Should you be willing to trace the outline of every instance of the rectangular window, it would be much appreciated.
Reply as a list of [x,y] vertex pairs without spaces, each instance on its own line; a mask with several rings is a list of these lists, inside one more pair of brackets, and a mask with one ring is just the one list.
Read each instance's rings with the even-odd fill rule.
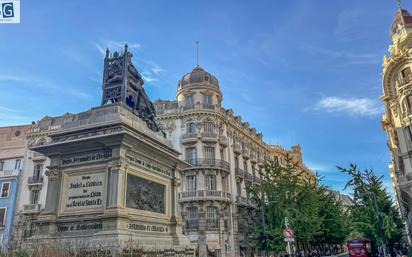
[[186,95],[185,102],[186,107],[192,107],[193,105],[193,96],[191,95],[187,96]]
[[197,186],[196,181],[196,176],[189,176],[185,177],[187,178],[187,185],[188,191],[196,191]]
[[5,226],[6,212],[6,208],[0,208],[0,227],[4,227]]
[[4,161],[0,161],[0,171],[3,171],[4,167]]
[[196,163],[197,155],[196,148],[194,147],[189,147],[191,148],[186,148],[186,161],[193,165],[194,164]]
[[186,124],[186,132],[189,133],[196,133],[196,124],[194,122],[190,122]]
[[9,196],[10,182],[5,182],[2,184],[1,197],[4,198]]
[[31,192],[30,199],[30,203],[33,204],[37,204],[39,199],[39,192],[38,190],[34,190],[32,191]]
[[248,170],[248,168],[247,161],[244,161],[243,164],[243,168],[246,173]]
[[42,176],[43,164],[38,164],[34,166],[33,176],[37,178],[41,176]]
[[216,176],[214,175],[206,175],[206,189],[208,190],[212,190],[212,191],[216,190]]
[[208,147],[204,147],[205,154],[204,152],[205,159],[212,160],[210,159],[215,159],[215,149],[216,148],[212,147],[206,146]]
[[15,170],[20,170],[21,163],[21,159],[17,159],[15,162]]
[[197,211],[197,207],[190,207],[189,210],[189,215],[188,215],[190,220],[196,220],[198,218]]
[[210,95],[204,95],[204,104],[207,106],[211,106],[212,104],[212,96]]

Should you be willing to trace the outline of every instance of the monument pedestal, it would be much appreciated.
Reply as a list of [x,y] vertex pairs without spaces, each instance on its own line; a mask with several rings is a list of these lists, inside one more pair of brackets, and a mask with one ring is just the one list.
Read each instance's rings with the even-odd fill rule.
[[161,249],[188,245],[188,241],[182,233],[182,222],[177,211],[177,191],[176,184],[180,182],[177,176],[180,169],[189,165],[178,159],[179,153],[174,150],[161,131],[156,132],[148,127],[147,123],[119,103],[103,106],[78,114],[68,114],[62,117],[52,118],[61,127],[45,139],[33,144],[31,149],[43,154],[52,160],[47,173],[49,180],[46,207],[35,222],[37,229],[33,237],[26,240],[26,244],[52,242],[57,245],[92,249],[113,248],[111,249],[144,247]]

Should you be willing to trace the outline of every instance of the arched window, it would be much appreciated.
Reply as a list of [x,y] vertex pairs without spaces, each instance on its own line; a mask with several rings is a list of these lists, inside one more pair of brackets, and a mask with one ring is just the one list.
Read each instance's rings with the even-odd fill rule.
[[208,206],[206,209],[206,219],[210,220],[214,220],[218,219],[218,214],[217,207],[215,206]]
[[213,133],[214,131],[214,126],[212,122],[204,122],[204,132],[208,132]]

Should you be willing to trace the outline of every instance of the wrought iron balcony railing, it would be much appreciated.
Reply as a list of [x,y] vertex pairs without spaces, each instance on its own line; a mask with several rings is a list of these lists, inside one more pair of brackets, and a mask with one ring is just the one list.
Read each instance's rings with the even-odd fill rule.
[[43,182],[43,176],[32,176],[28,178],[28,184],[42,184]]
[[187,162],[193,166],[198,167],[205,167],[218,168],[223,169],[229,171],[230,169],[230,164],[226,161],[218,159],[200,158],[196,158],[198,159],[190,159],[185,161]]
[[212,199],[222,199],[220,200],[230,201],[232,197],[232,194],[228,192],[221,191],[215,190],[199,190],[195,191],[190,191],[180,192],[179,195],[179,199],[182,201],[198,200],[214,198]]

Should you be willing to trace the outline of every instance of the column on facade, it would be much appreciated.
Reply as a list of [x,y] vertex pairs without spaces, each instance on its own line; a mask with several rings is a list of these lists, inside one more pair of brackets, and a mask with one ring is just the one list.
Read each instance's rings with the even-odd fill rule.
[[48,184],[46,200],[44,212],[44,214],[55,215],[57,214],[58,210],[58,204],[61,192],[62,187],[61,185],[62,177],[62,173],[60,170],[56,169],[51,169],[45,172],[48,177]]

